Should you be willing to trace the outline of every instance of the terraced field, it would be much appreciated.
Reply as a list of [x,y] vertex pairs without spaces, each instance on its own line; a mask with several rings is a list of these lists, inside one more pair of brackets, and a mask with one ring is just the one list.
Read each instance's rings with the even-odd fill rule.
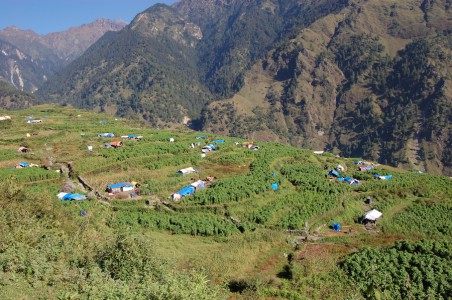
[[[422,243],[420,247],[431,249],[423,243],[442,241],[444,250],[434,254],[450,251],[452,231],[452,186],[449,178],[427,174],[417,174],[383,166],[361,173],[354,160],[327,154],[318,155],[309,150],[273,143],[260,143],[259,151],[242,147],[244,140],[191,131],[185,127],[162,130],[147,128],[137,121],[120,119],[66,107],[39,106],[28,110],[9,112],[13,120],[0,122],[1,230],[6,233],[0,239],[0,298],[27,298],[36,293],[42,297],[67,299],[96,298],[141,298],[207,299],[228,297],[232,299],[317,299],[374,298],[382,295],[403,298],[411,295],[420,299],[429,295],[435,299],[447,298],[451,291],[451,262],[441,258],[441,278],[420,284],[409,269],[408,276],[398,274],[397,282],[375,280],[368,286],[358,282],[356,274],[365,274],[364,258],[354,254],[364,247],[371,247],[372,254],[379,258],[377,247],[391,246],[399,240]],[[135,198],[124,192],[119,198],[105,192],[107,185],[120,182],[137,182]],[[206,186],[176,202],[170,196],[196,180],[205,180]],[[72,192],[86,195],[88,199],[81,201],[62,201],[56,196],[65,185],[72,185]],[[346,169],[339,175],[359,179],[360,185],[350,185],[326,174],[339,164]],[[375,225],[364,226],[359,219],[373,207],[384,213]],[[225,143],[216,143],[217,150],[201,155],[201,147],[223,138]],[[394,287],[404,280],[412,280],[413,290]],[[105,143],[121,140],[124,145],[118,148],[104,147]],[[181,175],[176,171],[192,166],[196,173]],[[166,294],[150,283],[156,282],[175,293]],[[387,251],[401,251],[401,256],[413,255],[402,246]],[[392,180],[380,180],[374,177],[375,173],[394,176]],[[14,169],[21,161],[39,166]],[[138,140],[122,140],[122,135],[143,136]],[[29,118],[42,119],[43,123],[27,124]],[[113,138],[98,137],[99,133],[115,133]],[[340,223],[343,229],[339,232],[332,229],[333,223]],[[20,145],[31,150],[27,153],[17,153]],[[151,277],[160,271],[163,277]]]

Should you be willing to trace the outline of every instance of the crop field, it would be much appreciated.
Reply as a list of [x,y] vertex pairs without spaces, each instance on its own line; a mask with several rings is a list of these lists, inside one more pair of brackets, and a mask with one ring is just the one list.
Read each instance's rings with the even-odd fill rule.
[[[45,105],[22,111],[0,112],[11,115],[12,120],[0,122],[0,229],[4,234],[0,238],[0,298],[123,299],[445,299],[451,295],[452,180],[447,177],[413,172],[380,165],[366,172],[360,172],[353,159],[338,157],[328,153],[318,155],[309,150],[275,143],[257,143],[258,151],[242,147],[243,139],[196,132],[184,127],[163,130],[147,127],[139,122],[65,107]],[[108,185],[123,182],[137,183],[133,197],[126,193],[111,196],[105,191]],[[56,196],[67,184],[72,186],[72,193],[83,194],[88,198],[81,201],[62,201]],[[203,180],[206,186],[180,199],[173,200],[172,194],[199,180]],[[384,214],[375,224],[363,224],[362,215],[374,208]],[[356,186],[326,174],[339,165],[343,166],[340,176],[360,180]],[[202,154],[201,149],[208,144],[216,144],[216,150]],[[191,166],[196,172],[183,175],[176,172]],[[104,147],[113,141],[122,141],[123,147]],[[26,124],[30,118],[43,119],[42,123]],[[394,176],[387,180],[379,180],[374,174]],[[138,140],[121,139],[126,135],[142,136]],[[29,152],[19,154],[18,147],[27,147]],[[98,137],[102,133],[114,133],[114,137]],[[341,231],[333,230],[333,223],[341,224]],[[23,161],[30,166],[14,168]]]

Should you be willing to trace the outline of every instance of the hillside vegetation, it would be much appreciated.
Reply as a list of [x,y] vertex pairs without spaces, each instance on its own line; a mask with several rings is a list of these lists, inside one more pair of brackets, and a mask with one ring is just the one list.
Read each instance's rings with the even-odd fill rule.
[[37,99],[32,95],[21,91],[16,88],[8,83],[0,79],[0,106],[4,109],[22,109],[31,106]]
[[107,34],[82,56],[42,86],[38,92],[41,103],[67,103],[82,108],[140,119],[154,126],[166,127],[189,122],[193,128],[220,134],[287,143],[312,149],[324,149],[347,156],[359,156],[395,166],[451,175],[451,77],[451,36],[450,3],[445,0],[412,0],[401,3],[386,0],[350,1],[340,0],[330,1],[256,0],[250,1],[182,0],[170,7],[160,4],[139,13],[131,23],[120,32]]
[[[245,140],[195,132],[184,127],[169,131],[150,129],[139,122],[66,107],[43,105],[19,111],[7,111],[13,120],[0,121],[0,283],[0,299],[59,298],[64,299],[352,299],[447,299],[452,291],[451,236],[452,186],[449,177],[411,172],[376,164],[366,172],[359,171],[354,159],[338,157],[329,153],[318,155],[309,150],[271,142],[254,142],[260,149],[254,150],[241,146]],[[111,197],[104,191],[107,185],[121,182],[138,182],[139,193],[134,197]],[[197,180],[209,179],[205,187],[175,202],[169,196]],[[340,174],[358,179],[359,185],[350,185],[326,174],[340,164],[344,169]],[[56,197],[62,188],[86,195],[86,200],[63,201]],[[361,216],[374,207],[384,214],[375,224],[361,224]],[[143,137],[137,140],[123,140],[123,147],[116,148],[104,146],[132,134]],[[201,154],[201,147],[216,141],[217,150]],[[175,172],[191,166],[196,173],[182,175]],[[98,137],[99,133],[115,133],[113,138]],[[333,223],[341,223],[341,232],[332,230]],[[393,175],[392,179],[378,180],[377,175]],[[30,167],[12,168],[21,162],[27,162]],[[25,153],[16,152],[20,146],[29,148]],[[39,118],[43,123],[26,123]]]

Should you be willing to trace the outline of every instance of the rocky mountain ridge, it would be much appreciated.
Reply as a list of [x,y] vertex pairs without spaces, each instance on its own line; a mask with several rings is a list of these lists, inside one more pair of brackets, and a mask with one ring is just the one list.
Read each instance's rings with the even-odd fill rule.
[[[113,21],[105,19],[100,19],[93,22],[76,27],[71,28],[65,31],[40,35],[30,30],[22,30],[16,27],[10,27],[0,30],[0,40],[9,44],[17,48],[21,55],[18,59],[12,58],[12,54],[3,46],[4,53],[0,53],[1,60],[8,60],[7,67],[4,63],[0,70],[3,73],[2,78],[8,81],[19,89],[29,92],[34,92],[53,74],[81,55],[84,51],[102,36],[106,31],[118,31],[126,25],[124,21]],[[27,70],[33,69],[33,74]],[[18,73],[25,74],[19,77]]]

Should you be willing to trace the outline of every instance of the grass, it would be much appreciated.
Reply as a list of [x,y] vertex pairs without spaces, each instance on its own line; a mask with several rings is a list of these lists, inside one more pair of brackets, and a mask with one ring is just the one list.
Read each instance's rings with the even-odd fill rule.
[[[364,246],[378,247],[388,246],[401,239],[432,238],[425,233],[414,234],[407,224],[417,221],[418,215],[409,210],[423,203],[430,205],[448,205],[451,193],[450,179],[440,176],[414,174],[383,166],[376,171],[382,174],[392,173],[395,177],[394,181],[383,182],[372,178],[370,173],[359,187],[350,187],[333,180],[329,182],[322,167],[327,163],[331,168],[340,164],[347,168],[346,174],[352,175],[356,168],[352,159],[314,155],[311,151],[270,143],[262,143],[262,150],[252,151],[233,144],[237,139],[230,139],[215,152],[208,153],[206,158],[200,158],[200,148],[190,149],[189,145],[194,142],[207,143],[196,138],[201,133],[191,132],[162,131],[146,128],[133,121],[117,120],[109,116],[74,109],[44,105],[21,111],[12,111],[11,127],[0,134],[0,174],[11,172],[17,177],[16,183],[44,207],[43,211],[54,216],[53,226],[62,229],[72,245],[89,259],[120,235],[140,235],[151,243],[150,255],[170,261],[177,270],[203,270],[214,285],[231,287],[230,299],[276,299],[281,298],[304,299],[341,299],[360,296],[356,288],[348,281],[337,264],[346,256]],[[195,179],[216,176],[218,181],[239,176],[262,176],[275,171],[275,181],[280,181],[280,189],[276,192],[270,189],[229,202],[203,205],[192,203],[190,197],[178,204],[172,203],[173,209],[146,205],[146,199],[171,201],[167,197]],[[145,194],[135,199],[111,201],[107,207],[94,199],[80,202],[62,202],[55,196],[66,180],[65,176],[53,175],[49,178],[28,177],[19,182],[19,174],[34,171],[30,169],[4,170],[22,160],[50,166],[52,171],[39,170],[39,174],[55,174],[55,169],[72,161],[76,175],[81,175],[102,194],[107,184],[126,181],[139,181]],[[135,221],[140,214],[158,218],[164,216],[186,217],[222,220],[232,224],[230,216],[239,221],[232,233],[225,235],[195,236],[147,227]],[[322,240],[299,244],[293,243],[297,236],[286,233],[280,221],[298,210],[301,216],[310,216],[305,220],[294,220],[298,230],[303,229],[307,220],[309,233],[318,235]],[[116,139],[101,139],[96,136],[101,132],[115,132],[118,136],[132,133],[145,136],[138,142],[126,141],[123,149],[103,149],[103,142]],[[383,215],[374,232],[369,232],[357,221],[361,215],[375,205],[381,208]],[[47,116],[42,124],[31,128],[24,126],[27,114],[37,117]],[[315,213],[307,211],[315,202],[334,201],[328,208]],[[182,176],[175,173],[178,169],[191,165],[200,170],[197,174]],[[330,228],[333,222],[340,222],[344,229],[352,228],[351,234],[333,232]],[[265,221],[257,223],[252,220],[251,215],[270,209]],[[115,222],[126,212],[133,227],[121,226]],[[20,154],[15,151],[22,144],[26,144],[34,154]],[[439,218],[436,210],[427,208],[421,212]],[[45,295],[53,295],[52,287],[39,290]],[[281,174],[288,167],[294,167],[292,176]],[[373,206],[367,205],[363,202],[370,195],[374,200]],[[298,184],[299,176],[310,177]],[[190,157],[189,161],[180,162],[182,156]],[[168,143],[169,137],[175,137],[176,143]],[[251,171],[254,165],[264,171]],[[86,210],[87,216],[80,216],[80,210]],[[87,193],[80,185],[76,191]],[[217,137],[207,134],[210,142]],[[88,145],[94,146],[93,152],[86,149]],[[11,284],[7,292],[14,295]],[[31,131],[37,135],[24,136]],[[40,234],[39,228],[31,233]],[[255,164],[264,161],[267,165]],[[449,240],[450,235],[441,237]]]

